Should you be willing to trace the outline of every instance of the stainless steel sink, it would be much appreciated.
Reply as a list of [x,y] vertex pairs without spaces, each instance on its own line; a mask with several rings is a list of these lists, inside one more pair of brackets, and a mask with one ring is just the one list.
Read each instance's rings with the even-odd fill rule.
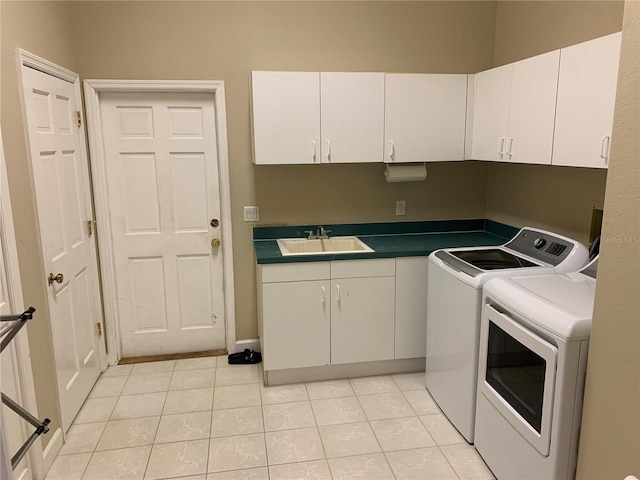
[[347,253],[370,252],[374,251],[355,236],[339,236],[325,239],[307,239],[301,238],[281,239],[277,239],[277,243],[283,256],[300,255],[344,254]]

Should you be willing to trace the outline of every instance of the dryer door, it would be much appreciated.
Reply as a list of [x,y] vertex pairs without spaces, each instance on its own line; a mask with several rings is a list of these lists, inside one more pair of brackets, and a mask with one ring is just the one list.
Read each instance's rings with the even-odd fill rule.
[[491,304],[485,304],[483,310],[478,379],[478,386],[480,391],[515,429],[544,456],[548,456],[550,449],[551,427],[558,352],[557,348],[524,327],[509,312],[501,312],[502,308]]

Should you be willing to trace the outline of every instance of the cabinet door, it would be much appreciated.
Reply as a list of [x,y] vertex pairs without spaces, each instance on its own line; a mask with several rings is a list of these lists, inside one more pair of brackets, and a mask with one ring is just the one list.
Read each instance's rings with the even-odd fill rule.
[[383,162],[384,113],[384,73],[334,73],[322,72],[320,76],[321,94],[321,163],[350,163]]
[[394,359],[394,315],[395,281],[394,277],[370,277],[368,278],[356,278],[336,279],[331,281],[331,363],[336,364]]
[[618,71],[621,34],[617,33],[562,49],[560,53],[560,65],[553,154],[553,164],[558,165],[606,168],[608,164]]
[[504,66],[481,72],[476,75],[476,85],[473,128],[472,159],[477,160],[506,160],[506,143],[508,131],[511,91],[512,63]]
[[329,365],[330,361],[330,283],[327,279],[318,281],[307,281],[268,283],[262,285],[263,362],[265,370],[272,370]]
[[445,74],[387,74],[385,78],[385,149],[384,162],[405,162],[448,161],[463,160],[464,154],[467,75]]
[[417,358],[426,356],[426,327],[427,305],[427,276],[428,256],[396,258],[396,291],[395,314],[395,358]]
[[507,154],[503,159],[514,163],[551,164],[551,156],[553,141],[557,86],[560,51],[556,50],[548,53],[513,63],[510,112],[509,119],[509,134],[505,148]]
[[267,72],[253,71],[252,76],[252,100],[254,155],[254,164],[311,164],[320,162],[320,85],[318,72]]

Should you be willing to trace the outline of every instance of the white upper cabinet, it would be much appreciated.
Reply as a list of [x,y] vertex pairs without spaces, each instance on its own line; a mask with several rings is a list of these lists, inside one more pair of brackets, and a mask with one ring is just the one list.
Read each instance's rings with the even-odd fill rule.
[[264,72],[254,71],[252,77],[254,160],[255,164],[298,164],[382,162],[383,152],[384,106],[384,73]]
[[553,165],[559,165],[607,168],[608,163],[617,81],[621,34],[617,33],[566,48],[561,51],[553,158]]
[[311,164],[320,162],[320,77],[318,72],[271,72],[253,71],[252,76],[254,159],[255,164]]
[[542,164],[550,164],[552,151],[559,62],[560,51],[556,50],[548,53],[517,62],[513,64],[509,126],[509,136],[507,140],[506,151],[509,161],[519,163]]
[[446,161],[464,160],[467,75],[449,74],[387,74],[385,89],[385,147],[384,161],[390,163]]
[[384,73],[353,73],[321,72],[320,77],[321,128],[321,163],[350,163],[383,162],[384,111]]
[[476,84],[471,158],[477,160],[503,160],[508,129],[511,93],[512,65],[511,64],[481,72],[476,75]]
[[472,158],[478,160],[489,160],[521,163],[550,164],[553,141],[559,58],[559,50],[541,55],[476,74],[476,92],[473,129],[473,146]]

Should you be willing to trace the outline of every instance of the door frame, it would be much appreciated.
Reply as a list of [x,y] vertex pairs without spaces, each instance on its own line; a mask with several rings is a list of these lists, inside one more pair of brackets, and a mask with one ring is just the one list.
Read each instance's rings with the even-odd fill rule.
[[[2,133],[0,128],[0,156],[2,156],[0,168],[0,196],[2,204],[0,211],[0,230],[1,242],[7,249],[0,253],[3,257],[8,277],[7,291],[9,300],[15,309],[24,309],[24,302],[19,267],[12,210],[10,200],[9,183],[7,178],[6,165],[3,147]],[[17,375],[18,395],[14,400],[33,415],[38,417],[34,382],[26,328],[14,338],[11,345],[15,351],[16,364],[14,368]],[[42,445],[41,441],[37,441],[32,444],[27,454],[32,475],[34,479],[40,479],[45,477],[45,469]],[[5,354],[10,354],[11,350],[7,350]],[[8,452],[11,456],[17,452]],[[13,313],[17,314],[22,312],[14,311]]]
[[221,221],[226,228],[222,228],[223,281],[225,316],[225,333],[227,350],[231,353],[236,351],[235,307],[231,211],[229,169],[224,81],[134,80],[120,80],[86,79],[84,83],[85,104],[87,118],[91,120],[87,125],[91,155],[91,163],[98,244],[103,292],[103,300],[109,365],[116,365],[121,358],[120,329],[115,273],[115,262],[111,230],[107,183],[105,149],[102,133],[101,110],[101,94],[109,92],[132,93],[211,93],[214,98],[216,114],[216,125]]

